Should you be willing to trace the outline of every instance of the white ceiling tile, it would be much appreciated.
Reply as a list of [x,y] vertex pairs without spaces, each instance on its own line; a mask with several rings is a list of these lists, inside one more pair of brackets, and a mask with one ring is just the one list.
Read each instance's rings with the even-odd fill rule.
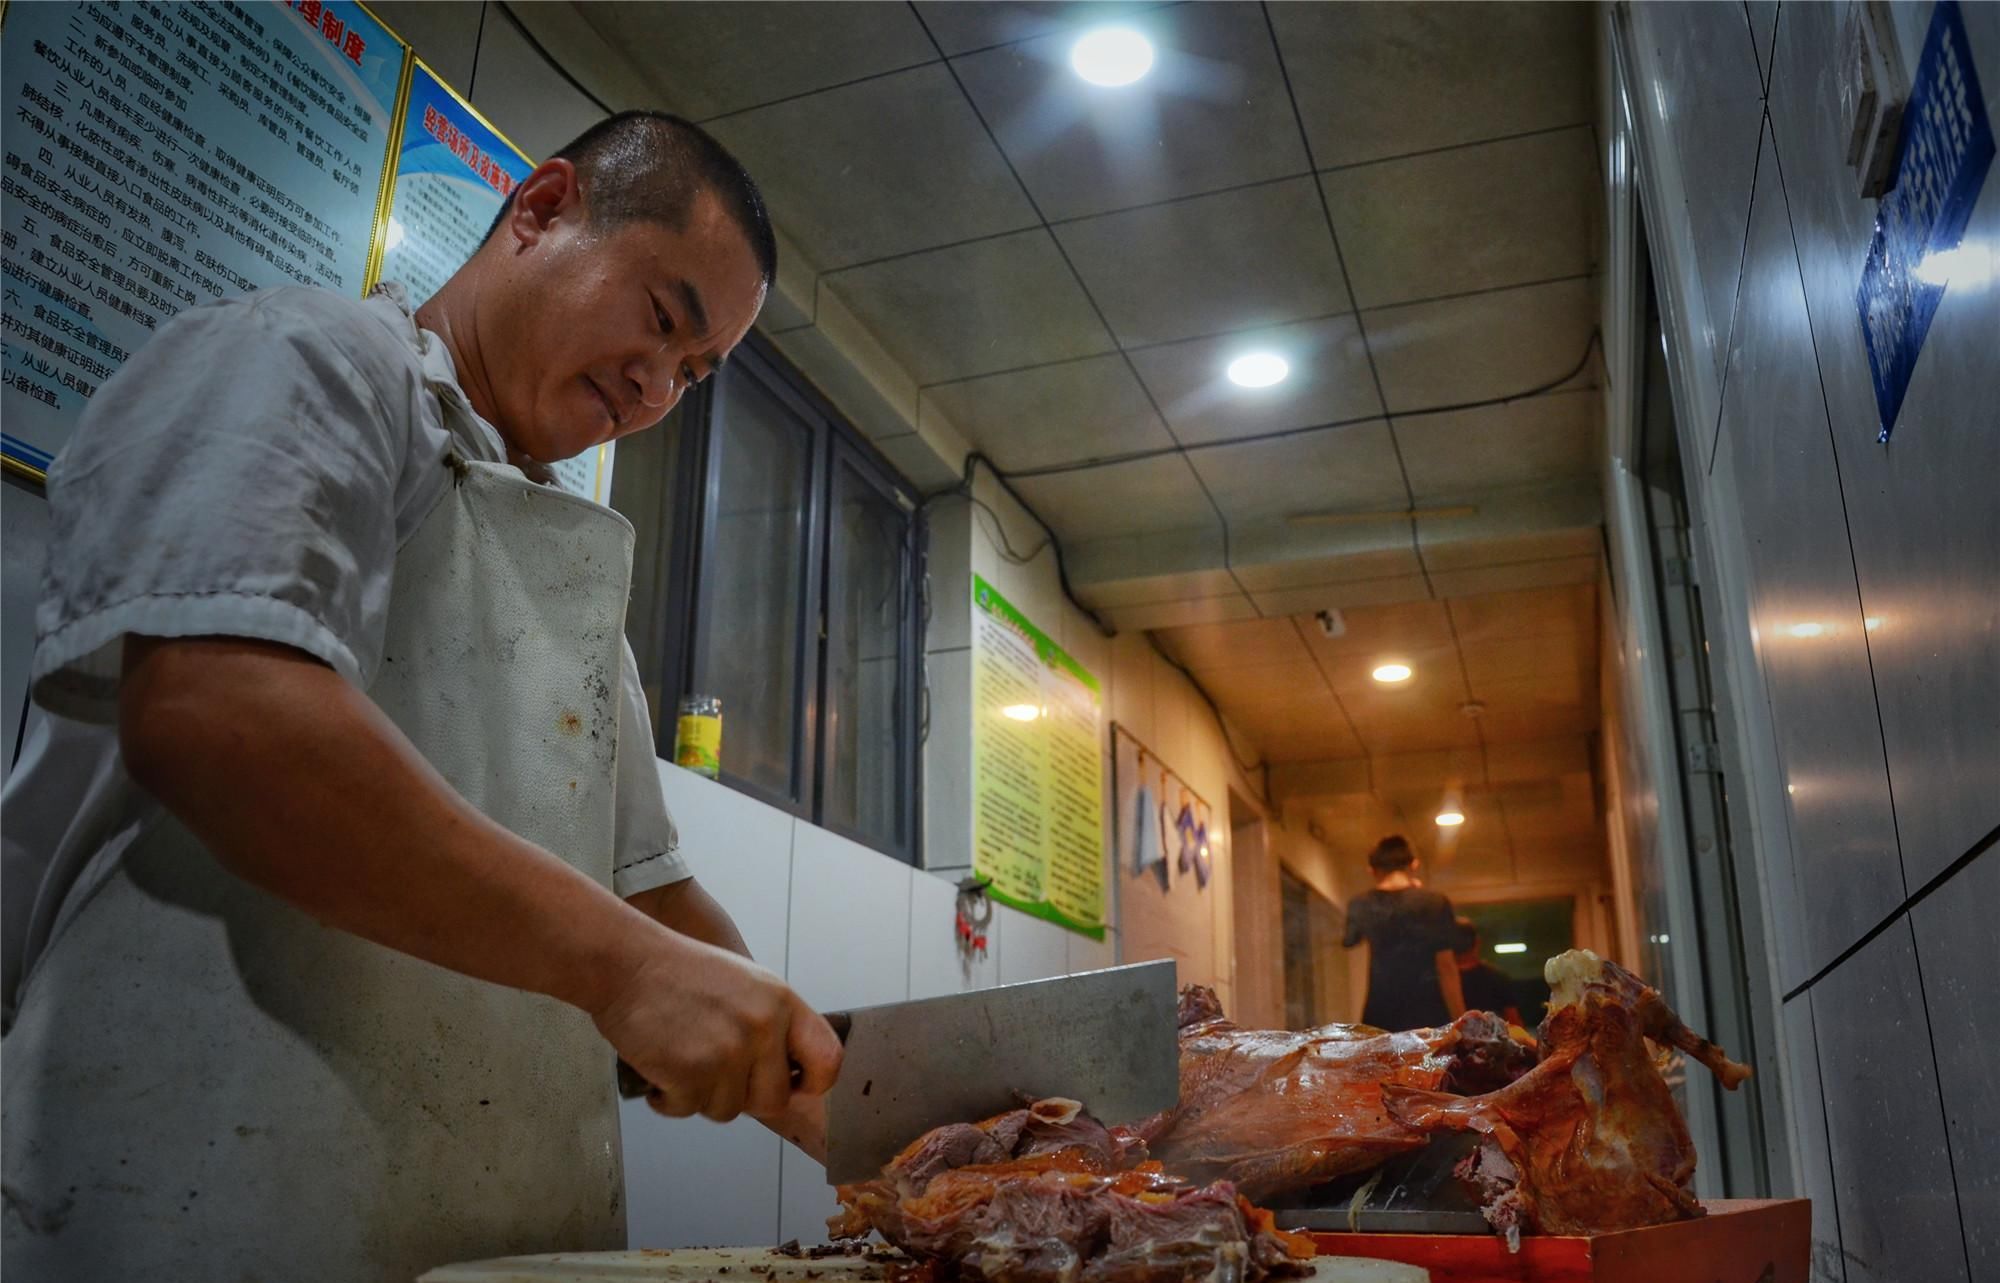
[[1321,432],[1272,440],[1215,446],[1189,452],[1188,457],[1226,519],[1232,524],[1276,520],[1310,513],[1401,511],[1408,505],[1402,472],[1388,426],[1379,420]]
[[1311,664],[1311,656],[1290,619],[1262,619],[1237,623],[1209,624],[1161,631],[1158,639],[1181,663],[1197,670],[1284,664]]
[[1268,719],[1272,708],[1283,701],[1310,701],[1331,713],[1334,704],[1317,669],[1301,649],[1295,662],[1196,669],[1197,680],[1226,709],[1242,704],[1248,713],[1255,710],[1257,716]]
[[1400,3],[1392,4],[1279,4],[1269,8],[1317,165],[1330,167],[1593,120],[1594,64],[1591,54],[1593,11],[1589,5],[1533,3]]
[[466,4],[439,4],[422,0],[370,0],[369,10],[415,50],[441,79],[455,87],[467,87],[471,80],[482,15],[482,6]]
[[1258,616],[1257,608],[1245,594],[1237,593],[1223,596],[1121,607],[1109,612],[1120,630],[1143,630],[1229,620],[1252,619]]
[[1452,628],[1464,644],[1475,645],[1529,636],[1597,634],[1595,589],[1590,587],[1537,587],[1459,598],[1446,603]]
[[1020,478],[1013,483],[1025,501],[1053,527],[1066,544],[1128,535],[1216,527],[1219,519],[1184,458],[1175,454],[1082,472]]
[[472,77],[465,91],[469,101],[510,141],[535,162],[547,158],[607,115],[604,111],[578,90],[539,54],[515,21],[503,12],[488,22],[478,44],[475,65],[479,74]]
[[1593,705],[1551,708],[1490,710],[1479,718],[1480,729],[1490,742],[1545,739],[1559,736],[1589,733],[1598,729],[1598,711]]
[[[1358,325],[1349,315],[1218,337],[1201,338],[1132,351],[1132,361],[1177,437],[1185,443],[1222,441],[1244,436],[1360,419],[1381,413]],[[1286,380],[1267,388],[1243,388],[1229,381],[1225,370],[1233,359],[1249,352],[1271,352],[1284,358],[1291,369]]]
[[[1399,696],[1408,692],[1425,699],[1451,700],[1453,708],[1464,702],[1468,693],[1456,646],[1449,644],[1430,646],[1390,643],[1367,649],[1351,648],[1335,653],[1322,653],[1317,661],[1333,690],[1344,698],[1350,694],[1383,694]],[[1401,663],[1411,668],[1413,674],[1402,683],[1387,686],[1372,677],[1375,668],[1386,663]]]
[[1415,602],[1429,598],[1429,585],[1422,575],[1410,575],[1253,592],[1252,597],[1263,614],[1273,616],[1311,615],[1322,610],[1347,610],[1390,603]]
[[1595,475],[1604,403],[1595,389],[1559,392],[1503,405],[1447,413],[1400,417],[1393,422],[1418,503],[1546,480]]
[[1106,352],[1114,346],[1046,231],[1036,230],[918,254],[824,276],[821,287],[834,291],[920,384],[929,384]]
[[1441,596],[1452,597],[1546,586],[1595,584],[1599,574],[1599,560],[1595,555],[1448,571],[1434,570],[1429,574],[1432,585]]
[[1426,539],[1423,544],[1423,563],[1431,571],[1465,570],[1527,562],[1596,556],[1602,548],[1603,534],[1601,527],[1589,526],[1514,536],[1498,536],[1457,541]]
[[1122,344],[1143,345],[1293,321],[1347,311],[1352,306],[1313,180],[1302,177],[1059,224],[1054,232]]
[[923,390],[921,400],[940,409],[1003,470],[1011,471],[1057,465],[1136,452],[1171,448],[1175,444],[1122,355],[1112,354],[932,386]]
[[1591,232],[1599,217],[1598,180],[1591,129],[1583,127],[1328,171],[1320,176],[1359,306],[1370,307],[1583,274],[1594,268]]
[[941,62],[737,114],[711,123],[707,128],[755,174],[775,219],[822,270],[1038,225],[1039,219],[948,71]]
[[1328,721],[1323,728],[1305,732],[1273,733],[1260,736],[1255,740],[1264,759],[1270,762],[1307,762],[1358,758],[1364,756],[1364,750],[1359,741],[1342,722]]
[[1235,576],[1242,587],[1253,592],[1319,587],[1331,584],[1420,575],[1422,569],[1412,544],[1405,542],[1404,546],[1371,549],[1338,556],[1264,562],[1237,567]]
[[1229,571],[1204,570],[1077,585],[1080,595],[1093,606],[1108,607],[1149,605],[1199,598],[1240,594],[1241,589]]
[[1114,17],[1123,18],[1159,5],[1128,0],[917,0],[915,8],[944,52],[950,55],[1061,33]]
[[669,4],[588,4],[575,6],[613,47],[632,51],[634,64],[655,83],[662,98],[679,113],[701,120],[936,59],[938,53],[909,9],[902,5],[780,0],[751,4],[706,0]]
[[1573,635],[1555,634],[1548,636],[1521,636],[1465,644],[1462,649],[1467,678],[1482,699],[1489,684],[1528,680],[1551,673],[1576,674],[1586,656]]
[[1146,33],[1155,47],[1155,64],[1146,78],[1129,87],[1109,89],[1084,82],[1069,66],[1070,38],[1066,33],[954,59],[954,66],[1045,216],[1056,221],[1307,172],[1308,163],[1260,7],[1246,4],[1185,4],[1137,13],[1125,24]]
[[1442,601],[1423,600],[1357,607],[1343,612],[1344,633],[1330,639],[1314,631],[1307,633],[1307,642],[1325,659],[1336,662],[1350,658],[1364,660],[1385,649],[1403,647],[1421,648],[1450,646],[1454,638],[1452,619]]
[[[1598,316],[1596,282],[1579,279],[1496,291],[1460,298],[1386,308],[1365,313],[1369,342],[1391,411],[1403,411],[1519,395],[1570,374],[1584,357]],[[1586,361],[1576,383],[1594,384],[1594,365]]]

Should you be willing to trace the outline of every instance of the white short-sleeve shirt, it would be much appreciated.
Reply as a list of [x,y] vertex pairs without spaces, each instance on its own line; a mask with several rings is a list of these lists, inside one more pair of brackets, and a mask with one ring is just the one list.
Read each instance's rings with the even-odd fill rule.
[[[19,987],[65,911],[107,875],[159,806],[124,772],[116,735],[116,701],[124,636],[238,636],[286,644],[315,656],[365,690],[380,663],[396,553],[446,490],[446,450],[504,464],[504,440],[469,406],[442,339],[417,327],[401,288],[392,283],[362,302],[319,289],[287,287],[220,301],[177,315],[94,395],[74,438],[49,471],[50,551],[38,613],[32,692],[42,710],[7,781],[0,827],[1,997],[10,1021]],[[660,787],[644,695],[629,646],[625,648],[617,788],[615,891],[627,897],[688,876]]]

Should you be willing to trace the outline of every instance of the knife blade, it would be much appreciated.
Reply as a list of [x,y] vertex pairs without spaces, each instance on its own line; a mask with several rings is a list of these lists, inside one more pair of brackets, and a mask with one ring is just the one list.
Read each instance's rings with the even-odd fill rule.
[[1175,962],[1163,960],[965,993],[853,1010],[841,1074],[828,1096],[828,1181],[835,1184],[871,1179],[906,1145],[931,1128],[954,1122],[975,1122],[1040,1097],[1061,1096],[1079,1100],[1092,1115],[1107,1123],[1133,1120],[1173,1106],[1178,1098],[1177,984]]

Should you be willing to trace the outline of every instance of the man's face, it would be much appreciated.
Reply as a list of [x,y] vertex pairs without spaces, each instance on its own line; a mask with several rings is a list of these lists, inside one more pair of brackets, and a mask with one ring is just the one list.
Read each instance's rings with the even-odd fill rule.
[[515,450],[542,463],[556,462],[659,423],[691,385],[713,374],[754,323],[766,292],[747,237],[711,191],[702,193],[682,230],[644,219],[600,230],[575,201],[557,202],[552,210],[528,205],[502,229],[511,261],[501,315],[481,317],[482,346],[499,425]]

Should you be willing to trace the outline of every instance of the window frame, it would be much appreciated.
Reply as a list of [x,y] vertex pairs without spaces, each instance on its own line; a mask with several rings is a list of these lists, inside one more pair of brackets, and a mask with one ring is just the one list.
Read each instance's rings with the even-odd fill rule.
[[837,599],[836,558],[841,549],[834,499],[842,467],[846,465],[873,494],[901,508],[906,518],[898,587],[897,744],[896,776],[900,784],[896,819],[904,839],[885,852],[918,866],[921,853],[921,757],[919,708],[923,702],[921,596],[927,538],[921,499],[879,455],[862,442],[835,435],[829,443],[825,483],[820,492],[827,514],[821,586],[822,608],[815,721],[817,734],[815,788],[819,826],[875,849],[882,849],[876,839],[849,826],[829,821],[825,813],[826,782],[838,759],[824,712],[829,699],[831,630],[826,625],[825,600]]
[[[657,752],[671,762],[679,701],[707,678],[707,623],[715,617],[716,563],[705,553],[715,546],[721,486],[721,434],[727,430],[726,388],[737,379],[752,379],[794,416],[809,441],[807,491],[803,505],[803,567],[792,648],[794,659],[791,788],[780,792],[723,769],[718,781],[781,811],[919,868],[922,860],[922,588],[927,573],[928,525],[921,495],[874,446],[759,333],[752,331],[721,370],[685,397],[671,520],[668,584],[661,608],[667,611]],[[823,802],[833,751],[824,726],[828,692],[828,590],[838,572],[839,541],[832,522],[834,486],[844,463],[875,493],[892,501],[907,517],[900,587],[897,728],[898,842],[825,821]],[[729,709],[723,709],[726,745]]]

